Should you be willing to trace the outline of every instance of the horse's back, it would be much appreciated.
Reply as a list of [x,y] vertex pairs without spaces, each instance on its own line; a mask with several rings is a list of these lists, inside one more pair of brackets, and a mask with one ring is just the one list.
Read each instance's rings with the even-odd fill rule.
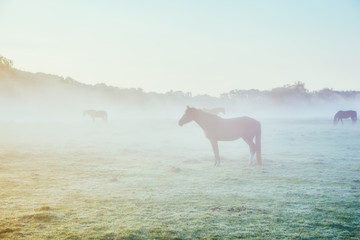
[[236,118],[237,124],[241,129],[245,135],[251,135],[255,134],[259,131],[261,131],[261,126],[260,122],[250,117],[244,116],[245,117],[240,117]]
[[357,112],[353,110],[350,110],[344,111],[341,110],[339,111],[335,114],[335,117],[349,118],[350,117],[357,116]]
[[261,129],[261,127],[260,122],[252,118],[248,117],[236,117],[238,118],[223,119],[219,119],[219,122],[216,134],[219,140],[229,141],[237,139],[245,136],[246,137],[252,137],[260,133]]
[[247,127],[256,127],[260,125],[260,122],[250,117],[245,116],[241,117],[226,119],[223,120],[228,120],[228,121],[230,124],[239,126],[239,125]]

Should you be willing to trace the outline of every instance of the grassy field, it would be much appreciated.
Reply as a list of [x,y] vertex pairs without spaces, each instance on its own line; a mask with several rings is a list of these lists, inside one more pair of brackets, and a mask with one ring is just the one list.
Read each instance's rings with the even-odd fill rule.
[[313,239],[360,239],[360,126],[353,126],[348,122],[336,127],[329,121],[320,119],[312,120],[262,120],[263,166],[248,166],[248,147],[242,140],[220,143],[221,167],[215,167],[211,148],[200,128],[193,123],[180,128],[175,119],[162,120],[127,120],[104,123],[100,122],[60,122],[56,123],[24,122],[0,123],[0,238],[7,239]]

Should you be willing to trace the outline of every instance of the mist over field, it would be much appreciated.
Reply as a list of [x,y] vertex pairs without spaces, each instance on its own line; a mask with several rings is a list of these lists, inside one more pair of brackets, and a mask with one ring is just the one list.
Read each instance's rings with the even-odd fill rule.
[[[71,78],[41,73],[24,72],[13,68],[11,62],[2,59],[0,77],[0,238],[9,239],[257,239],[360,239],[360,171],[359,146],[360,126],[344,118],[343,124],[333,125],[333,116],[339,110],[360,110],[360,92],[327,89],[311,93],[302,82],[298,82],[266,91],[236,89],[217,97],[169,90],[166,94],[145,92],[141,89],[125,89],[104,84],[86,85]],[[243,140],[219,143],[221,162],[220,167],[214,167],[214,156],[210,144],[200,127],[194,121],[179,128],[178,122],[188,105],[201,109],[206,108],[224,107],[227,112],[220,117],[250,116],[261,122],[263,166],[248,166],[249,149]],[[82,115],[88,109],[107,111],[107,121]]]
[[21,71],[13,68],[11,60],[2,57],[2,64],[0,70],[0,105],[3,113],[0,117],[2,121],[50,120],[58,121],[67,120],[83,120],[82,112],[87,109],[107,110],[110,119],[137,118],[178,118],[182,113],[187,105],[202,109],[220,107],[226,108],[226,114],[222,117],[229,117],[247,115],[256,117],[275,118],[281,117],[294,118],[305,118],[312,117],[331,118],[339,110],[357,109],[360,101],[360,91],[338,91],[326,88],[318,91],[309,91],[303,82],[295,82],[291,84],[265,91],[255,90],[257,89],[242,90],[241,85],[236,89],[218,96],[202,95],[194,95],[190,92],[175,91],[170,90],[166,93],[145,92],[140,88],[132,88],[132,89],[109,86],[103,83],[92,85],[83,84],[71,78],[41,73],[33,73]]

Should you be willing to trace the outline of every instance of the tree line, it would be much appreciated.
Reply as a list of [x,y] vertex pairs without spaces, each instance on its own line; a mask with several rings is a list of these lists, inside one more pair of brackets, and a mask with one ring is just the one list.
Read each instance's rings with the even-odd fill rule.
[[[248,89],[250,90],[238,89],[232,90],[217,97],[206,95],[194,95],[190,92],[176,91],[171,90],[165,93],[145,92],[140,88],[124,88],[109,86],[103,83],[99,83],[94,85],[83,84],[69,77],[63,77],[49,74],[24,72],[13,67],[13,61],[0,55],[0,82],[16,82],[17,84],[34,85],[38,86],[57,83],[57,87],[69,89],[71,88],[83,91],[96,92],[111,99],[127,98],[133,101],[143,103],[154,99],[183,102],[190,101],[206,101],[211,102],[222,101],[233,102],[240,101],[263,102],[271,101],[271,102],[283,104],[298,102],[327,101],[352,100],[360,100],[360,91],[351,90],[347,91],[339,91],[327,88],[317,91],[309,91],[303,82],[297,82],[268,90]],[[3,83],[0,87],[4,85]]]

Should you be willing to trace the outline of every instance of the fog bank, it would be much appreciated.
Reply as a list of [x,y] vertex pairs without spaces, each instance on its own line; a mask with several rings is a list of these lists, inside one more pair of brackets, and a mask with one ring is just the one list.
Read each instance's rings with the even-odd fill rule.
[[32,73],[22,71],[12,68],[12,62],[2,57],[2,61],[0,65],[0,106],[2,110],[0,121],[64,121],[84,121],[83,111],[89,109],[107,111],[109,120],[131,118],[179,118],[187,105],[199,108],[207,108],[224,107],[227,113],[221,117],[249,116],[259,118],[331,118],[339,110],[359,109],[360,91],[337,91],[330,89],[325,89],[315,92],[311,92],[306,89],[303,83],[299,82],[267,91],[260,91],[255,89],[247,90],[233,90],[218,97],[206,95],[199,95],[193,96],[190,92],[170,91],[163,94],[151,92],[145,92],[141,89],[127,89],[105,85],[101,83],[94,85],[83,84],[71,78],[41,73]]

